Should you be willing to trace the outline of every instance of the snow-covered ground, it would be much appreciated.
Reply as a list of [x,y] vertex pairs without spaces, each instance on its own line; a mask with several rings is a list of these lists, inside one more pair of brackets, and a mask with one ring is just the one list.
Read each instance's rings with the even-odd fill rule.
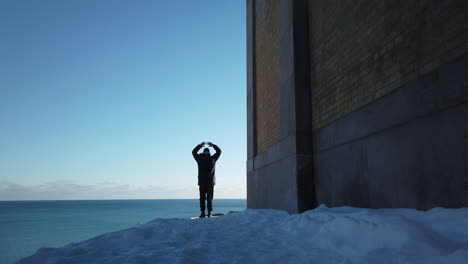
[[32,256],[22,259],[19,263],[190,263],[379,263],[468,263],[468,208],[458,209],[435,208],[426,212],[409,209],[383,209],[375,210],[349,207],[329,208],[321,206],[316,209],[301,214],[289,215],[285,212],[274,210],[249,210],[228,214],[222,217],[207,219],[159,219],[127,229],[98,236],[89,240],[68,245],[61,248],[41,248]]

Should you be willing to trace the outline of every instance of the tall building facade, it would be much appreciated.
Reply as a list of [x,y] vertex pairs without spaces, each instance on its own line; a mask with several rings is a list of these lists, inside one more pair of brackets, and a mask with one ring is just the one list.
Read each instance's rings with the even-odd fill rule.
[[468,2],[463,0],[441,1],[426,1],[279,0],[247,0],[247,94],[248,118],[247,204],[249,208],[273,208],[299,212],[314,208],[318,203],[333,206],[343,205],[374,208],[387,207],[404,207],[427,209],[435,206],[456,207],[468,206]]

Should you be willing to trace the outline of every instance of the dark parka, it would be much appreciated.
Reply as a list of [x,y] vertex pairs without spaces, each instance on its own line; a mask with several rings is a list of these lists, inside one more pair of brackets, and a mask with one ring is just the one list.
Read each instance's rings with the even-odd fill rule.
[[198,164],[198,185],[201,185],[205,186],[210,185],[215,185],[216,180],[215,173],[215,168],[216,162],[219,158],[221,154],[221,150],[218,146],[213,144],[213,147],[217,152],[212,156],[208,154],[198,154],[198,151],[204,146],[200,144],[193,149],[192,154],[194,158]]

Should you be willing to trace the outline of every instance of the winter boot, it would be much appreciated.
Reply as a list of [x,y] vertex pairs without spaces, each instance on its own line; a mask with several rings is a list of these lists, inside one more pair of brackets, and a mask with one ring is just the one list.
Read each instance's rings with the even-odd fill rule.
[[199,217],[200,218],[205,218],[206,216],[204,211],[201,211],[201,213]]
[[210,210],[208,213],[208,217],[211,217],[212,216],[212,212]]

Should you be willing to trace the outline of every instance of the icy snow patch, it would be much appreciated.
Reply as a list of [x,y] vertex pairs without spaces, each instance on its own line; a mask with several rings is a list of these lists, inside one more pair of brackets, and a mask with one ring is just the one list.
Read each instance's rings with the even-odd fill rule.
[[468,263],[468,208],[456,209],[435,208],[426,212],[409,209],[380,209],[376,210],[348,207],[328,208],[322,205],[316,209],[299,214],[290,215],[285,212],[276,210],[249,210],[228,214],[222,217],[191,220],[187,219],[159,219],[127,229],[101,235],[86,241],[75,243],[59,248],[41,248],[34,255],[20,260],[20,264],[37,263],[226,263],[424,263]]

